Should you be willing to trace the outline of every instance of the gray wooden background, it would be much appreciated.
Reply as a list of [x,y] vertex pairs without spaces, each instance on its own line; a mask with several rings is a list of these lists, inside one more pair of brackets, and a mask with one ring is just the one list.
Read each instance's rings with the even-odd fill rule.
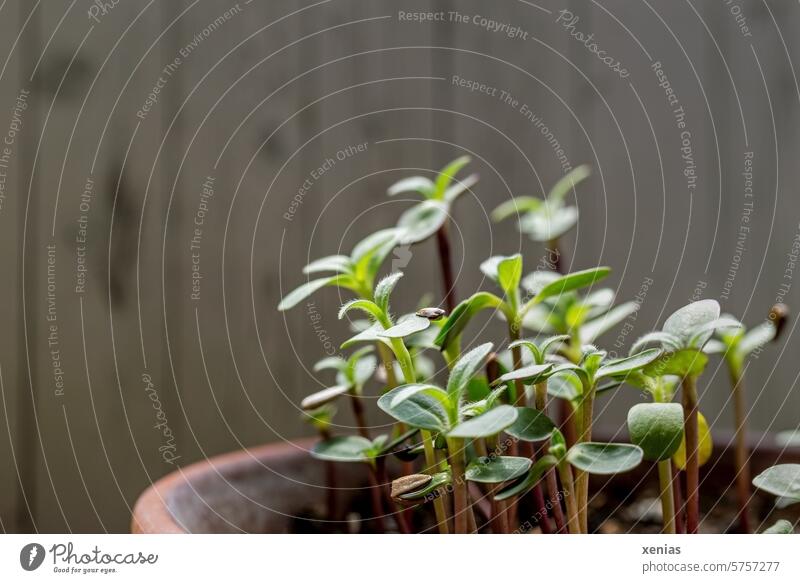
[[[750,325],[760,322],[777,296],[800,307],[800,283],[794,285],[800,217],[800,153],[798,73],[800,6],[787,0],[639,0],[366,1],[212,0],[1,0],[0,5],[0,133],[10,140],[1,201],[0,402],[0,529],[4,531],[126,531],[135,497],[152,481],[181,465],[235,448],[304,435],[296,404],[302,396],[332,380],[309,369],[348,334],[335,311],[345,297],[327,289],[289,313],[275,312],[281,295],[304,280],[299,271],[308,259],[348,249],[367,233],[392,224],[410,201],[386,199],[386,186],[409,173],[429,173],[460,154],[471,154],[482,181],[457,204],[452,231],[460,297],[485,285],[476,268],[489,254],[522,251],[531,271],[542,256],[542,247],[521,237],[511,222],[493,226],[487,213],[511,195],[540,194],[563,173],[552,142],[560,144],[569,163],[594,165],[594,177],[579,190],[580,226],[565,241],[566,260],[575,269],[602,263],[615,268],[611,283],[627,299],[652,279],[629,335],[610,333],[603,344],[619,352],[691,297],[713,297]],[[798,424],[798,339],[793,322],[785,340],[763,352],[748,369],[752,424],[760,430],[790,429]],[[426,289],[440,297],[433,241],[414,248],[394,305],[398,311],[411,310]],[[703,408],[716,429],[730,426],[726,372],[714,361],[703,381]],[[603,402],[605,423],[618,428],[636,395],[626,390]],[[571,32],[588,35],[629,73],[620,77]],[[330,157],[336,162],[313,183],[292,212],[292,201],[305,180]],[[493,96],[453,85],[453,75],[498,89]],[[411,22],[401,12],[441,11],[444,21]],[[481,338],[502,340],[501,327],[485,318]],[[679,103],[670,105],[655,69],[665,73]],[[479,18],[521,27],[515,39]],[[746,153],[752,152],[752,197],[746,194]],[[199,299],[193,299],[193,260],[200,269]],[[360,143],[365,151],[338,159],[336,154]],[[678,128],[675,108],[684,107],[686,128]],[[194,231],[199,208],[204,213],[200,235]],[[523,103],[541,123],[527,119]]]

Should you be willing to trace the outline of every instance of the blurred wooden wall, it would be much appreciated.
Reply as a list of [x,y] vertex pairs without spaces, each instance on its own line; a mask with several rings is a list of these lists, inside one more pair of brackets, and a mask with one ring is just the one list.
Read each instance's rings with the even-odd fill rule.
[[[738,0],[745,22],[726,3],[539,0],[397,2],[353,0],[123,0],[102,10],[90,0],[6,0],[0,3],[0,132],[22,123],[12,145],[0,215],[2,413],[6,431],[0,431],[0,528],[4,531],[126,531],[135,497],[151,482],[178,466],[231,449],[305,434],[295,403],[331,379],[309,369],[327,351],[321,332],[337,346],[349,332],[334,314],[345,296],[328,289],[287,314],[274,310],[281,296],[304,280],[299,270],[309,259],[350,249],[363,235],[394,222],[409,200],[387,200],[385,187],[409,173],[427,173],[468,152],[482,181],[456,208],[452,230],[460,296],[485,286],[476,267],[491,254],[522,251],[532,271],[543,249],[521,237],[512,224],[492,225],[487,213],[512,195],[539,194],[562,174],[551,140],[558,140],[571,164],[591,163],[598,171],[579,193],[580,225],[565,243],[566,260],[574,268],[608,263],[621,298],[633,297],[652,278],[633,331],[623,338],[611,332],[605,344],[620,351],[694,295],[716,298],[748,324],[758,323],[785,283],[787,302],[800,306],[790,254],[800,229],[797,57],[800,11],[794,2]],[[763,431],[797,425],[798,334],[765,351],[748,370],[753,425]],[[424,291],[440,294],[433,243],[414,247],[394,307],[410,311]],[[698,187],[689,194],[676,119],[653,68],[659,62],[685,109]],[[716,428],[730,426],[726,372],[714,362],[704,382],[703,409]],[[575,29],[589,34],[630,71],[624,79],[609,69],[557,21],[562,9],[579,16]],[[625,391],[603,402],[605,422],[618,428],[636,395]],[[400,21],[397,10],[468,14],[468,23]],[[193,300],[193,224],[203,201],[208,205],[199,239],[200,297]],[[289,221],[285,217],[302,182],[329,157],[337,162],[312,185]],[[527,37],[512,39],[471,22],[475,14],[520,26]],[[745,225],[744,163],[746,152],[753,152],[753,207]],[[453,86],[453,75],[498,88],[494,96]],[[551,139],[525,117],[522,103],[543,120]],[[487,319],[484,337],[501,341],[501,329]],[[361,143],[364,151],[337,161],[336,153]],[[78,290],[78,252],[85,261],[85,286]],[[749,227],[740,258],[736,247],[741,225]],[[732,263],[738,266],[728,295],[724,292]],[[157,100],[146,112],[148,94],[160,84]],[[20,93],[27,108],[13,122]],[[502,101],[499,91],[509,93],[517,104]]]

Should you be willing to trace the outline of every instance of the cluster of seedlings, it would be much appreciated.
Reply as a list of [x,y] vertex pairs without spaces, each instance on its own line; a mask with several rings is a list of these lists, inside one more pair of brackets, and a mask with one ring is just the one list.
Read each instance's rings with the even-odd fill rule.
[[[354,335],[340,346],[346,355],[321,359],[315,369],[335,372],[334,384],[305,398],[301,404],[305,419],[317,429],[321,438],[310,454],[326,463],[328,486],[328,520],[341,520],[344,512],[337,499],[337,463],[363,463],[369,475],[374,528],[379,531],[419,532],[436,528],[440,533],[511,532],[520,527],[519,502],[527,496],[543,533],[589,533],[590,475],[614,475],[650,462],[657,467],[663,533],[697,533],[700,525],[699,468],[710,458],[713,445],[707,422],[698,409],[698,384],[712,354],[720,354],[729,367],[735,412],[736,490],[739,507],[738,529],[745,533],[754,530],[749,510],[754,486],[777,496],[779,507],[800,502],[800,464],[780,464],[751,479],[746,434],[747,407],[743,382],[748,356],[777,338],[787,317],[785,305],[775,305],[765,321],[749,330],[711,299],[695,301],[673,312],[658,330],[646,334],[633,344],[627,357],[613,357],[597,345],[599,338],[638,310],[636,301],[615,305],[615,291],[597,286],[611,271],[604,266],[563,274],[559,239],[578,222],[577,208],[567,204],[567,197],[591,172],[583,165],[563,177],[544,199],[517,196],[494,211],[494,220],[517,217],[519,230],[546,246],[551,263],[526,275],[521,254],[489,257],[479,267],[495,289],[477,292],[457,304],[448,239],[448,223],[453,203],[476,184],[478,177],[455,178],[470,160],[464,156],[444,167],[433,180],[421,176],[404,179],[389,189],[389,195],[416,193],[423,199],[401,215],[396,226],[376,232],[358,243],[349,255],[328,256],[309,263],[302,272],[313,277],[282,299],[278,310],[290,309],[323,287],[338,287],[354,297],[340,308],[339,317],[367,316],[350,322]],[[415,244],[436,237],[444,292],[441,307],[420,306],[417,312],[397,316],[390,310],[390,299],[403,274],[397,272],[378,278],[385,260],[397,246]],[[629,443],[594,441],[595,401],[622,386],[633,387],[647,398],[630,409],[627,418]],[[502,347],[463,338],[471,320],[482,310],[490,310],[507,325],[507,338]],[[383,387],[376,405],[394,420],[389,433],[373,436],[364,411],[364,386],[377,381]],[[349,403],[356,423],[356,435],[334,435],[332,430],[336,404]],[[769,527],[768,532],[792,532],[794,525],[784,520]],[[448,374],[439,373],[431,356],[438,353]],[[389,469],[402,468],[401,476],[391,480]],[[435,526],[422,517],[435,515]]]

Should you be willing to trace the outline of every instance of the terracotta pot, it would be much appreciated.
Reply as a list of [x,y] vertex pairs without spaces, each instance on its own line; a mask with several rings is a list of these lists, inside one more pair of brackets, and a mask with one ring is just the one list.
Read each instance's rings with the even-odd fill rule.
[[[180,469],[159,480],[144,492],[135,505],[132,522],[132,533],[233,533],[240,532],[277,533],[290,532],[304,518],[298,515],[305,509],[324,507],[326,498],[325,464],[309,457],[308,450],[315,439],[272,444],[210,458]],[[731,441],[724,439],[715,445],[714,456],[701,471],[705,494],[715,496],[723,486],[733,492],[733,449],[725,445]],[[754,435],[751,463],[753,475],[776,463],[800,463],[800,450],[782,450],[776,446],[771,435]],[[363,499],[368,476],[359,464],[339,464],[338,496],[342,507],[346,508],[358,496]],[[633,491],[656,477],[649,464],[644,464],[635,471],[595,483],[595,487],[607,486],[610,491]]]

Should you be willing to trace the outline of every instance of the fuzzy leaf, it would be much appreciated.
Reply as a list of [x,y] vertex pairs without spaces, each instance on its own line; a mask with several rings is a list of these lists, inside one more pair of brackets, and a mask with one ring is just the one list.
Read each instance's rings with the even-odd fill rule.
[[518,416],[515,422],[505,430],[511,436],[522,441],[531,442],[536,442],[544,440],[550,437],[555,426],[551,419],[543,412],[532,408],[524,407],[517,407]]
[[452,342],[458,338],[473,316],[482,309],[496,309],[502,305],[502,300],[493,294],[486,292],[478,292],[469,298],[459,303],[444,323],[435,342],[444,351]]
[[760,489],[776,496],[798,500],[800,497],[800,464],[780,464],[768,468],[753,479],[753,485]]
[[597,381],[606,378],[620,378],[625,376],[631,372],[642,368],[656,360],[662,353],[661,349],[653,348],[625,358],[615,360],[601,366],[600,367],[595,377]]
[[477,174],[473,174],[464,179],[456,181],[455,183],[447,188],[444,194],[444,201],[449,204],[452,204],[459,196],[473,187],[477,183],[479,178]]
[[580,329],[581,337],[581,341],[587,343],[593,343],[602,335],[616,326],[634,313],[639,309],[639,305],[635,302],[627,302],[615,307],[604,314],[590,321],[583,324]]
[[575,444],[567,453],[567,461],[576,468],[592,474],[607,475],[629,471],[641,463],[643,456],[643,452],[638,446],[629,444],[614,444],[589,442]]
[[563,399],[571,402],[577,400],[582,394],[582,386],[580,380],[577,375],[570,373],[553,375],[548,381],[547,389],[548,395],[557,398]]
[[356,309],[363,311],[372,317],[376,319],[380,318],[382,316],[383,312],[380,307],[370,300],[360,299],[354,299],[344,304],[340,309],[338,314],[338,318],[341,319],[351,310]]
[[515,408],[509,405],[501,405],[492,409],[481,415],[472,418],[457,425],[448,433],[448,437],[461,438],[479,438],[492,436],[499,433],[511,425],[517,419],[517,412]]
[[698,326],[694,330],[689,341],[689,346],[699,348],[708,341],[712,334],[718,330],[728,330],[732,328],[741,328],[742,324],[737,320],[733,318],[724,316]]
[[380,335],[390,338],[403,338],[427,329],[432,324],[429,319],[420,317],[412,314],[402,319],[399,323],[392,327],[381,332]]
[[511,371],[503,375],[491,384],[495,385],[502,382],[508,382],[521,380],[527,384],[534,384],[546,379],[553,368],[555,364],[550,363],[539,365],[532,365]]
[[481,483],[495,484],[513,480],[517,478],[529,470],[532,465],[532,461],[528,458],[512,456],[498,456],[494,457],[484,457],[478,458],[469,463],[465,472],[465,478],[470,481]]
[[531,489],[540,481],[547,471],[556,465],[557,459],[551,455],[545,455],[538,459],[533,465],[526,475],[516,482],[500,490],[493,498],[497,501],[503,501],[514,497],[523,495]]
[[375,286],[374,297],[375,302],[383,312],[389,312],[389,298],[397,283],[403,276],[403,272],[395,272],[385,277]]
[[446,403],[447,395],[440,388],[430,385],[403,385],[386,393],[377,400],[379,408],[394,418],[413,427],[439,432],[445,432],[449,427],[449,416]]
[[667,375],[673,375],[681,377],[689,375],[696,376],[703,372],[708,361],[708,357],[702,351],[691,349],[687,349],[674,352],[668,352],[663,354],[643,368],[643,372],[650,377],[657,377]]
[[572,206],[557,208],[547,204],[541,212],[530,213],[521,217],[519,223],[519,230],[534,241],[539,242],[548,242],[560,237],[574,227],[578,220],[578,211],[576,207]]
[[448,164],[440,171],[435,181],[434,192],[433,196],[438,199],[442,199],[448,187],[457,173],[468,164],[471,160],[469,156],[461,156]]
[[306,274],[328,271],[346,273],[350,271],[352,267],[349,257],[344,255],[331,255],[313,261],[304,267],[302,271]]
[[329,369],[333,369],[339,371],[344,371],[347,367],[347,361],[340,357],[336,356],[323,358],[314,365],[313,370],[318,371]]
[[307,282],[295,289],[282,299],[278,306],[278,311],[285,311],[295,306],[321,288],[330,285],[334,285],[338,280],[338,276],[333,276],[314,280]]
[[380,342],[390,347],[390,342],[387,338],[380,335],[384,330],[380,323],[376,322],[369,327],[342,343],[340,348],[346,349],[356,344],[364,342]]
[[575,186],[587,178],[591,175],[591,168],[587,165],[581,165],[572,170],[558,181],[549,192],[547,198],[548,203],[558,205],[562,204],[567,194],[575,188]]
[[[688,347],[693,335],[698,328],[719,318],[720,314],[720,306],[716,300],[706,299],[693,302],[677,310],[666,320],[663,326],[663,331],[680,339],[683,347]],[[703,336],[701,344],[708,340],[713,331],[709,330]]]
[[668,459],[677,451],[683,437],[683,413],[681,405],[676,403],[639,403],[631,408],[628,413],[627,421],[631,442],[643,450],[645,459],[649,461],[660,461]]
[[371,441],[361,436],[340,436],[316,443],[311,449],[310,453],[314,458],[328,461],[347,462],[360,462],[367,461],[368,457],[366,453],[373,445]]
[[403,245],[415,244],[424,241],[436,233],[449,218],[449,208],[446,203],[438,200],[426,200],[405,211],[398,220],[397,227],[401,233],[399,243]]
[[649,345],[657,344],[663,347],[667,351],[673,351],[680,350],[681,346],[681,342],[680,338],[666,332],[655,331],[646,334],[638,339],[637,340],[630,349],[630,353],[635,353],[640,351],[645,347]]
[[346,386],[336,386],[324,389],[314,393],[306,397],[302,400],[300,405],[302,409],[308,410],[315,409],[332,401],[349,391],[350,387],[345,385]]
[[784,519],[781,519],[768,528],[764,530],[762,534],[791,534],[795,531],[792,523]]
[[538,302],[546,298],[557,296],[566,292],[588,287],[605,278],[611,273],[609,267],[599,267],[575,272],[563,276],[549,283],[542,288],[535,297],[534,300]]
[[776,329],[772,322],[764,322],[747,332],[740,340],[737,347],[739,352],[743,355],[747,355],[756,349],[775,339]]
[[499,206],[492,212],[491,217],[494,222],[499,222],[511,216],[540,210],[545,201],[538,198],[529,196],[519,196],[506,201]]
[[432,195],[434,188],[434,183],[428,178],[420,176],[414,176],[400,180],[387,189],[388,196],[394,196],[403,193],[419,193],[426,197]]
[[453,396],[453,402],[459,402],[463,393],[472,377],[483,367],[489,354],[493,347],[493,343],[484,343],[464,354],[454,365],[450,373],[446,389],[448,394]]

